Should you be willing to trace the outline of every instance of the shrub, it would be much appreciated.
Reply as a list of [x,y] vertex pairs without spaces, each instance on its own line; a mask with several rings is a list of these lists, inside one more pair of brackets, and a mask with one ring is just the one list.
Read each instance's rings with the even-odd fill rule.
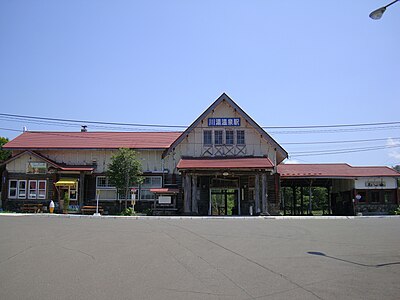
[[136,215],[136,212],[132,210],[134,209],[131,207],[129,207],[125,209],[121,212],[122,217],[123,216],[132,216]]
[[397,208],[389,212],[390,215],[400,215],[400,206],[397,207]]

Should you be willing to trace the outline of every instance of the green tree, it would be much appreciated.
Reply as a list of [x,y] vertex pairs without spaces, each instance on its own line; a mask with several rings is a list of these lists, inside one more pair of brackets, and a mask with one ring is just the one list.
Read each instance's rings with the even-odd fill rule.
[[3,145],[5,145],[9,140],[9,139],[4,137],[0,137],[0,148],[1,146],[0,155],[0,162],[6,161],[11,155],[11,151],[7,150],[3,150]]
[[111,162],[108,166],[108,170],[107,174],[109,177],[112,183],[117,189],[117,194],[125,197],[125,209],[127,208],[127,204],[129,193],[129,188],[132,186],[137,185],[143,182],[141,162],[137,157],[136,152],[133,150],[125,148],[120,148],[111,158]]

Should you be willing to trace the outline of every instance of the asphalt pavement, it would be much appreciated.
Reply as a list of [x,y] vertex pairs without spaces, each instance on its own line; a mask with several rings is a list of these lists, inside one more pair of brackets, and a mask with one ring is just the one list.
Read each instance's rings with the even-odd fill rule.
[[400,217],[388,218],[309,219],[289,218],[284,219],[246,218],[208,219],[186,218],[82,218],[32,215],[24,216],[14,216],[0,215],[0,299],[400,299]]

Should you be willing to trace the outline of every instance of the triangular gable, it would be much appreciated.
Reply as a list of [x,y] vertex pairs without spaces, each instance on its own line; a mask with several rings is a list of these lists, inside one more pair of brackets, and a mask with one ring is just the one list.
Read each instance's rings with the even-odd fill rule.
[[69,166],[64,164],[61,164],[57,163],[50,159],[45,157],[40,154],[30,150],[26,150],[12,157],[6,161],[1,164],[5,165],[25,155],[29,155],[37,158],[47,163],[52,167],[56,169],[58,169],[62,171],[87,171],[91,172],[95,169],[94,168],[93,166],[87,165],[82,166],[74,165]]
[[1,164],[5,165],[27,154],[35,157],[51,165],[56,168],[60,168],[60,166],[58,164],[51,160],[33,151],[27,150],[26,150],[12,157],[6,161]]
[[278,154],[277,163],[278,164],[287,158],[288,154],[268,133],[264,130],[245,112],[224,92],[214,103],[210,105],[208,109],[201,114],[172,144],[169,149],[164,152],[163,157],[167,156],[171,151],[185,139],[199,124],[208,115],[217,107],[224,101],[228,104],[234,108],[234,110],[256,130],[260,133],[260,135],[273,145],[276,149]]

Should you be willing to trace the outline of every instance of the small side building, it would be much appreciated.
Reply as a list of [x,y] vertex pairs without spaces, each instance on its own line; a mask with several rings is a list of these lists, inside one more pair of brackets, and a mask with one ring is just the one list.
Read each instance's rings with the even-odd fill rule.
[[[292,197],[285,200],[290,202],[290,209],[288,213],[295,215],[303,214],[308,209],[302,205],[302,200],[303,194],[311,194],[311,187],[322,187],[328,189],[329,204],[327,211],[332,214],[337,215],[352,215],[360,213],[364,215],[371,214],[386,214],[398,206],[400,197],[398,181],[400,177],[400,173],[388,167],[383,166],[365,167],[356,167],[345,164],[282,164],[277,167],[281,180],[281,186],[293,190]],[[301,189],[301,195],[300,199],[296,199],[296,189]]]

